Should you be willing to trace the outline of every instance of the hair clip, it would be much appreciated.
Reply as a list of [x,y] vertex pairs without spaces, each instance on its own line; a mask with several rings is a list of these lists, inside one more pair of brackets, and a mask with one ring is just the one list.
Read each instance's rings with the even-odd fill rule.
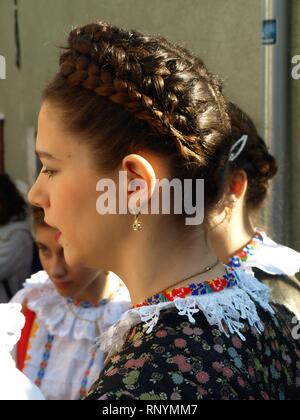
[[[231,148],[230,150],[229,161],[232,162],[236,160],[239,155],[240,155],[245,147],[248,140],[248,135],[243,135]],[[236,152],[235,150],[238,148],[238,149]],[[237,147],[240,146],[239,148]]]

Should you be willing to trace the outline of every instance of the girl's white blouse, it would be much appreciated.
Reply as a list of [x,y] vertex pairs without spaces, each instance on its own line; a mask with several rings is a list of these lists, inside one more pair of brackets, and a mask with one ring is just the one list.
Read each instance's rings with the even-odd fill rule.
[[[30,339],[27,359],[25,363],[24,373],[33,381],[37,380],[40,364],[43,360],[43,355],[49,334],[54,336],[50,356],[40,388],[46,399],[74,400],[80,398],[80,389],[91,359],[91,353],[97,338],[111,326],[119,320],[121,316],[130,306],[130,297],[127,289],[117,276],[110,273],[110,280],[116,282],[116,291],[112,299],[103,305],[97,307],[83,308],[70,303],[57,292],[46,272],[42,271],[32,276],[24,285],[24,288],[14,297],[13,301],[23,303],[26,298],[28,308],[36,313],[36,320],[33,329],[35,330]],[[104,365],[104,353],[98,349],[95,360],[90,370],[86,387],[87,391],[98,377]]]

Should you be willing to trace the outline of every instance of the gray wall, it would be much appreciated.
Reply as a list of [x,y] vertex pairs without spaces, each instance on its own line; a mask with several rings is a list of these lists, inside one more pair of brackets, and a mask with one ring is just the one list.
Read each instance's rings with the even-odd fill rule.
[[[0,112],[6,115],[6,170],[15,178],[30,183],[31,179],[28,169],[26,141],[29,129],[35,127],[40,101],[40,91],[57,67],[57,60],[59,52],[55,45],[63,45],[72,25],[81,25],[92,21],[103,20],[152,33],[159,33],[176,42],[183,44],[201,56],[211,70],[219,75],[224,82],[227,95],[240,104],[252,117],[261,132],[262,126],[261,99],[261,50],[260,41],[261,11],[261,0],[103,0],[19,0],[19,11],[22,69],[18,70],[15,64],[14,25],[12,0],[0,0],[0,53],[7,58],[7,80],[0,82]],[[300,105],[300,82],[292,81],[292,115],[295,150],[293,154],[293,164],[295,180],[294,194],[300,195],[300,174],[295,170],[298,166],[300,150],[296,140],[300,140],[298,112]],[[293,54],[300,53],[300,0],[291,0],[293,7],[293,20],[292,24],[293,40]],[[292,242],[300,248],[300,228],[291,231]],[[300,198],[293,201],[293,221],[297,224]]]
[[[291,147],[292,153],[290,159],[287,159],[288,163],[291,163],[292,173],[292,178],[291,182],[292,186],[291,190],[292,194],[292,210],[290,240],[291,245],[300,251],[300,80],[295,80],[291,79],[290,91],[291,97],[290,111],[291,131]],[[291,44],[291,56],[300,55],[300,0],[294,0],[292,10]]]

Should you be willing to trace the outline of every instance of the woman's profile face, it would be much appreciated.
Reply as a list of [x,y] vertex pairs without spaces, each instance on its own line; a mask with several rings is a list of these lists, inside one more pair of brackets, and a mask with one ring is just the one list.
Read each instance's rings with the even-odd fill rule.
[[99,194],[96,190],[96,186],[101,176],[93,167],[91,150],[86,143],[65,129],[60,119],[60,113],[54,104],[45,101],[41,108],[38,120],[38,129],[36,145],[36,151],[42,163],[43,167],[35,183],[31,189],[28,196],[29,200],[32,204],[44,208],[46,223],[60,231],[59,244],[63,247],[66,261],[69,265],[80,264],[87,267],[109,269],[110,259],[113,253],[114,234],[117,240],[115,221],[116,216],[101,216],[97,213],[96,204]]

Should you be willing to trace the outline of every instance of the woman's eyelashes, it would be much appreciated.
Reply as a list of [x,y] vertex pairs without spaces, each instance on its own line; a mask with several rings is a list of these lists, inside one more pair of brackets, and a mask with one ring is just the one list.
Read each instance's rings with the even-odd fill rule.
[[55,175],[57,171],[50,170],[46,168],[42,170],[42,174],[43,174],[47,175],[50,180],[54,175]]

